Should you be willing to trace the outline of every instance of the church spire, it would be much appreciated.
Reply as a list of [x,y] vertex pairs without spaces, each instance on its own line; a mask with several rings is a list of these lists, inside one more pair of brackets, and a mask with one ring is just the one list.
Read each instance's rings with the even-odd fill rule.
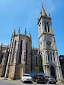
[[20,34],[20,28],[19,26],[18,35]]
[[25,36],[26,34],[26,27],[25,29]]
[[14,29],[13,36],[15,36],[15,31]]
[[45,11],[43,7],[43,6],[42,4],[42,9],[40,15],[47,16]]
[[31,39],[31,35],[29,30],[29,36]]

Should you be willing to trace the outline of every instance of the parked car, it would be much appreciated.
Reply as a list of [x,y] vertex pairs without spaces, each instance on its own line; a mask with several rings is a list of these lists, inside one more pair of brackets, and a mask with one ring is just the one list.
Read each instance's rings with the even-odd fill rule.
[[22,77],[22,82],[28,81],[32,82],[32,77],[28,74],[24,74]]
[[54,77],[50,76],[45,76],[45,79],[47,83],[52,83],[56,84],[56,79]]
[[46,83],[45,78],[43,75],[34,75],[32,78],[33,81],[36,81],[36,83]]
[[36,82],[37,76],[38,75],[34,75],[32,78],[33,81]]

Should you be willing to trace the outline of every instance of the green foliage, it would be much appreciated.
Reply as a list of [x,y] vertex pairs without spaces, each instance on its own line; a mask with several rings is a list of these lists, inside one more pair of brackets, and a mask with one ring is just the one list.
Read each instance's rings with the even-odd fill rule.
[[9,80],[6,78],[4,78],[4,80]]

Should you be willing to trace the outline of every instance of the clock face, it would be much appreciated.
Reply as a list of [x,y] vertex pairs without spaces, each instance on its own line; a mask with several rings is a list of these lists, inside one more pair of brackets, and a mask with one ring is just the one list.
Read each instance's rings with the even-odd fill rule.
[[51,41],[47,41],[47,45],[50,46],[51,46]]

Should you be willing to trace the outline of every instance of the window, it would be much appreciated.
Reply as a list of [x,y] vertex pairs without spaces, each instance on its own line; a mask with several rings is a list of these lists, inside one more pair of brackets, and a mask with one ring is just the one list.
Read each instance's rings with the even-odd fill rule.
[[55,60],[55,55],[53,51],[54,62]]
[[2,63],[3,55],[1,55],[0,58],[0,65]]
[[27,42],[26,44],[26,65],[27,63]]
[[45,26],[45,32],[47,32],[46,25],[46,21],[44,22]]
[[19,58],[19,62],[21,65],[21,60],[22,48],[22,39],[20,43],[20,47]]

